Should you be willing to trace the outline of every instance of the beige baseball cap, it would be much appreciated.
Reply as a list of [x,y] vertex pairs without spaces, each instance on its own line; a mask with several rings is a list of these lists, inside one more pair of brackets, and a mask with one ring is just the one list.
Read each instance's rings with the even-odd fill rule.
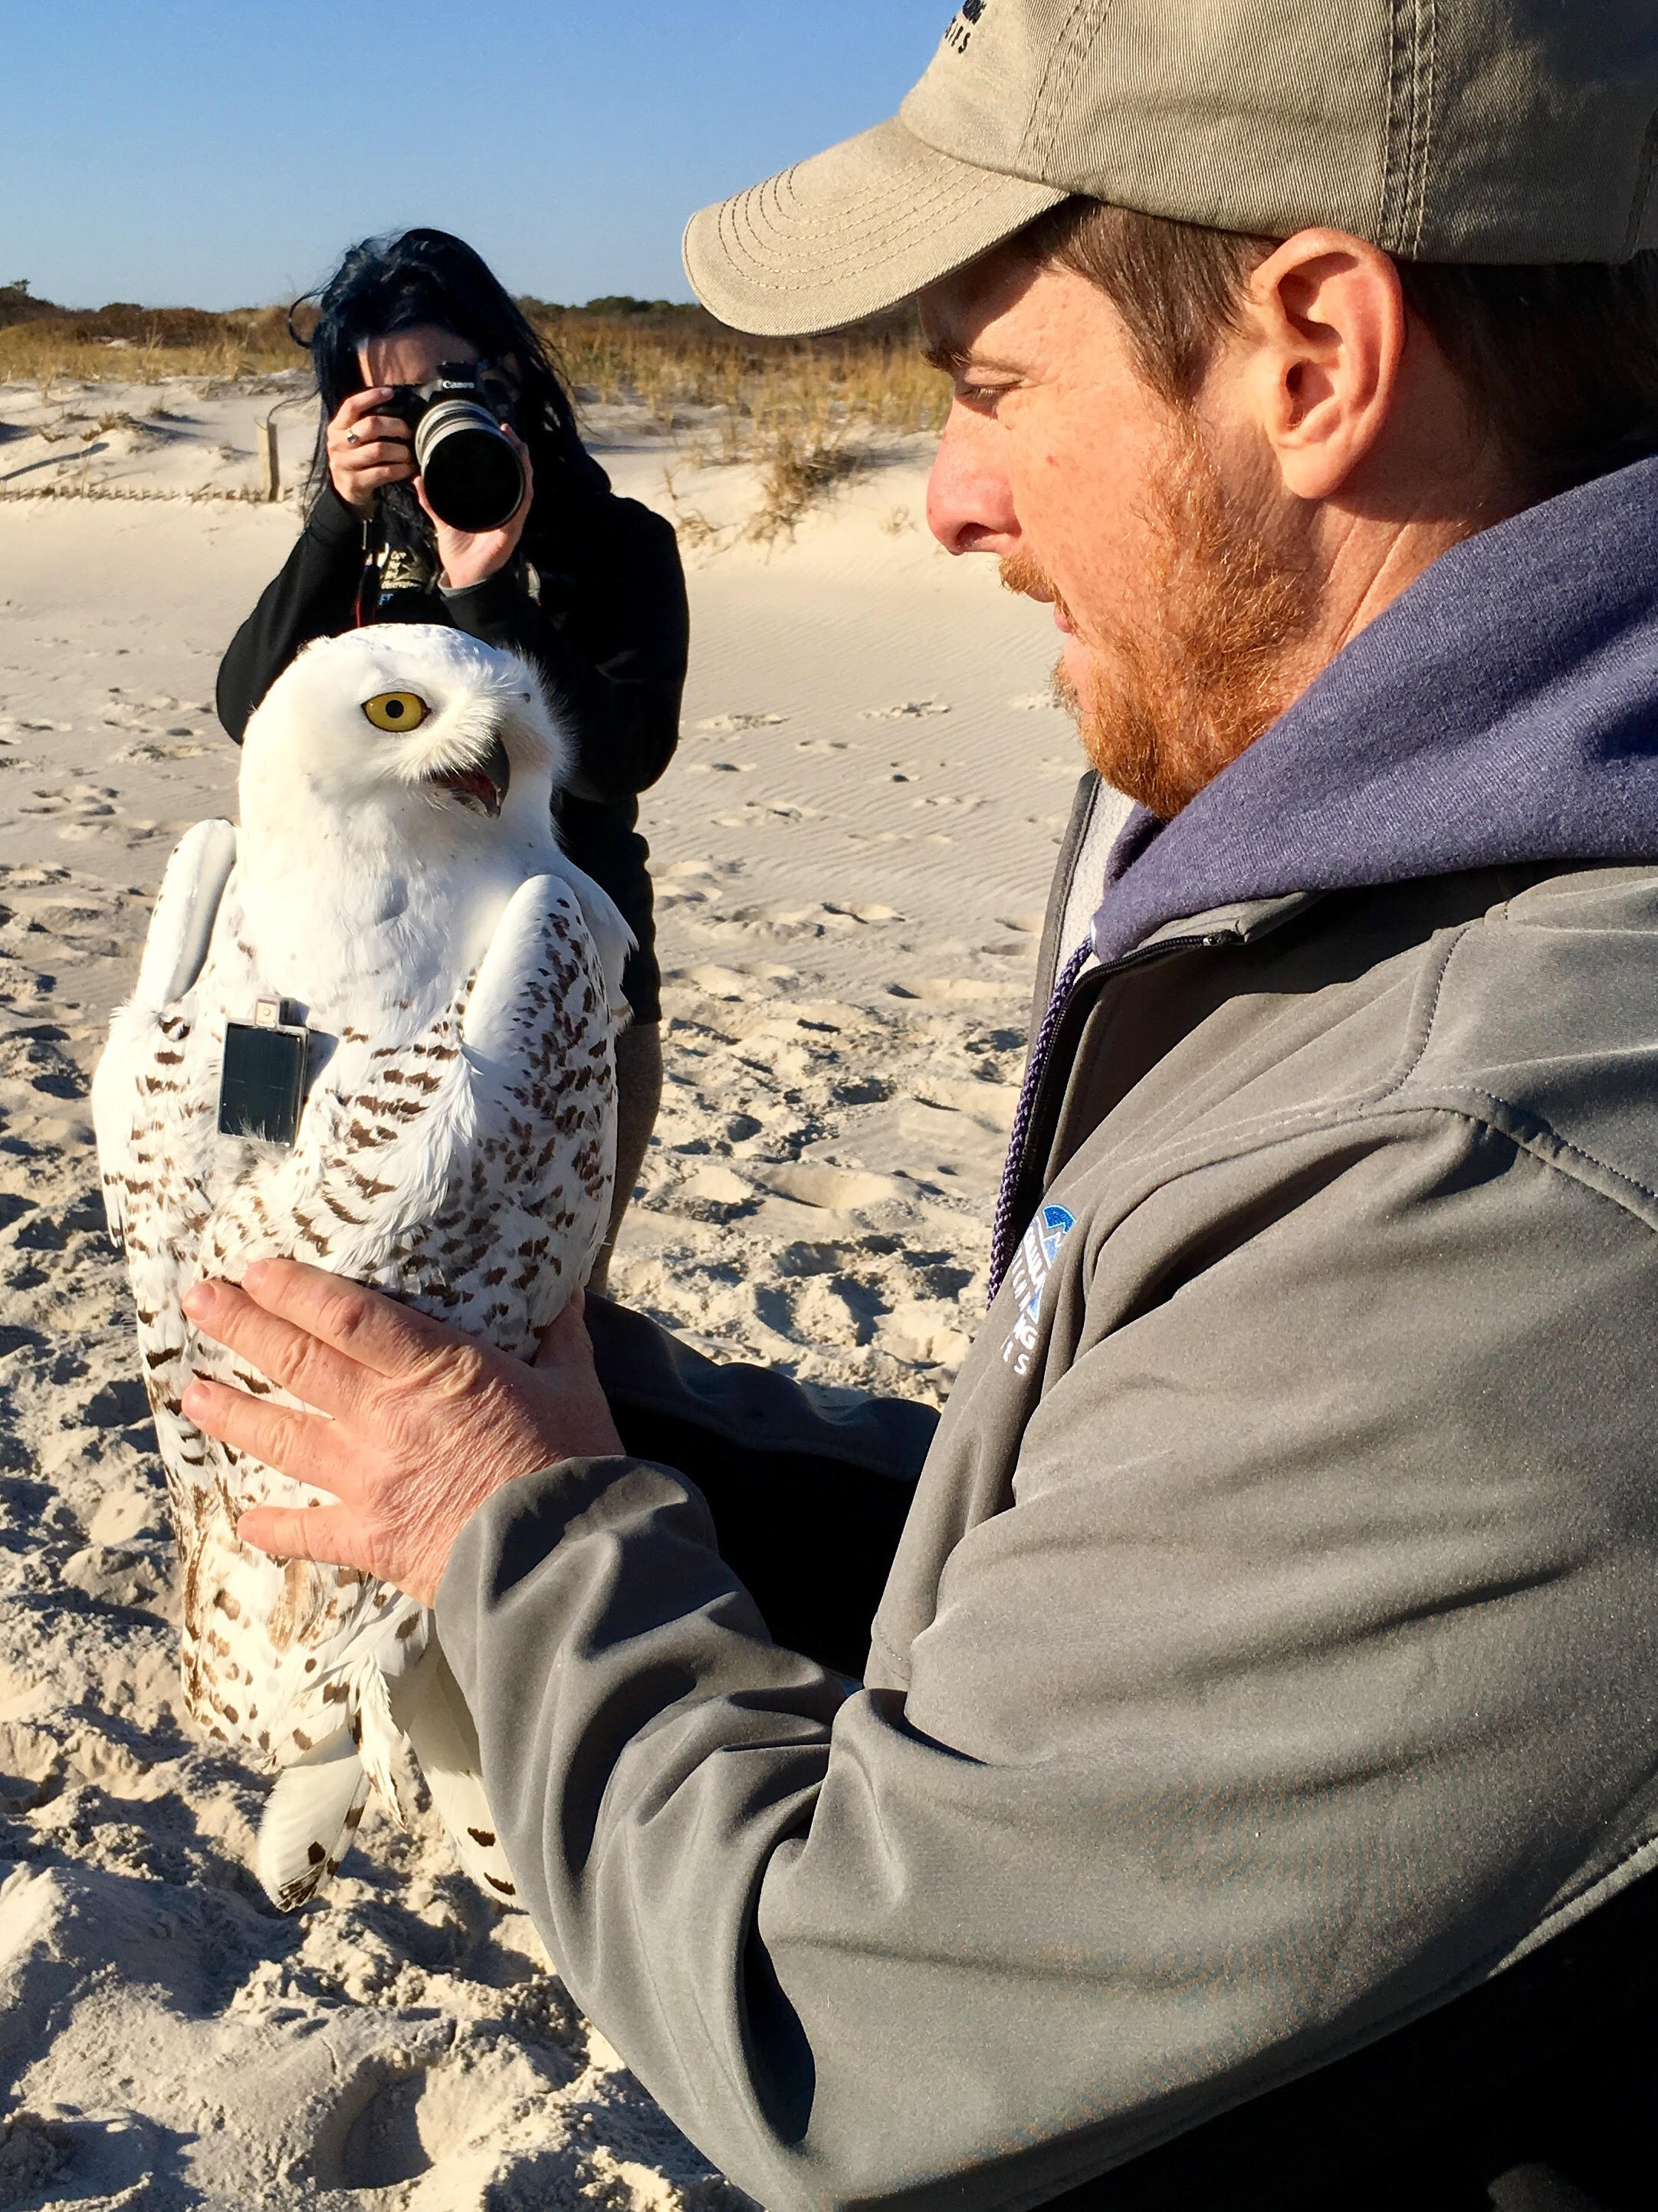
[[1219,228],[1279,237],[1316,224],[1342,228],[1408,259],[1493,263],[1618,262],[1658,241],[1658,0],[963,0],[927,71],[891,119],[693,217],[684,235],[684,265],[699,297],[724,322],[758,334],[805,333],[835,327],[895,304],[970,260],[1072,193]]

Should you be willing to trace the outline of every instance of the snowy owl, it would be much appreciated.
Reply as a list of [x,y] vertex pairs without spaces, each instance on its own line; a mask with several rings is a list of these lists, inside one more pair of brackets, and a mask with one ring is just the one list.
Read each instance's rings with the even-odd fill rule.
[[133,999],[115,1015],[92,1096],[110,1231],[127,1253],[143,1361],[182,1558],[185,1701],[207,1731],[279,1774],[258,1835],[258,1875],[275,1903],[291,1910],[308,1898],[343,1856],[373,1785],[404,1814],[410,1753],[465,1866],[495,1895],[513,1893],[477,1776],[477,1739],[423,1607],[358,1573],[252,1553],[234,1534],[238,1516],[260,1498],[294,1504],[313,1494],[189,1424],[179,1401],[193,1370],[264,1394],[272,1387],[186,1322],[179,1301],[203,1274],[238,1279],[253,1259],[291,1255],[373,1285],[519,1355],[584,1279],[607,1222],[615,1149],[613,1033],[629,932],[606,895],[562,857],[549,813],[568,748],[527,665],[445,627],[368,627],[311,644],[274,684],[245,733],[239,823],[199,823],[173,854],[155,909]]

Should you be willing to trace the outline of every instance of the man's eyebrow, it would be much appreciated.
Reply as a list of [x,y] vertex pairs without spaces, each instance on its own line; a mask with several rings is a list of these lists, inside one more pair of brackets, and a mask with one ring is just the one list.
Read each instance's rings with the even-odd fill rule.
[[1017,374],[1012,365],[993,356],[980,353],[969,345],[941,337],[922,346],[922,358],[932,368],[964,381],[969,370]]
[[966,366],[970,357],[967,350],[957,343],[947,338],[940,337],[925,344],[922,349],[922,358],[932,368],[953,376],[958,375]]

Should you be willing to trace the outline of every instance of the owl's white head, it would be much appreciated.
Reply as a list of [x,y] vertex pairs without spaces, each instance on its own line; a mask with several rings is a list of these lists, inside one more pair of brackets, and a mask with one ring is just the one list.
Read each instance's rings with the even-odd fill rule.
[[240,785],[242,831],[256,845],[294,841],[405,858],[418,864],[474,866],[495,859],[527,860],[549,846],[550,797],[568,770],[568,742],[549,711],[537,673],[521,659],[446,627],[397,623],[365,627],[312,642],[278,678],[246,726]]

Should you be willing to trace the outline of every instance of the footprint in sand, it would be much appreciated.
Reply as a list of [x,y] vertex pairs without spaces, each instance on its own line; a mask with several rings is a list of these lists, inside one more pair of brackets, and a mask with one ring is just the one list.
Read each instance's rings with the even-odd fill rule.
[[[317,2152],[318,2179],[331,2190],[378,2191],[426,2176],[428,2190],[450,2160],[475,2160],[479,2147],[525,2096],[541,2087],[540,2081],[522,2055],[492,2048],[481,2061],[470,2054],[465,2065],[446,2066],[434,2054],[410,2069],[371,2060],[345,2085],[334,2121]],[[460,2202],[459,2182],[447,2202]],[[575,2194],[568,2179],[560,2196]]]
[[783,714],[770,713],[732,712],[714,716],[701,722],[696,726],[699,730],[712,732],[735,732],[781,726],[788,718]]
[[950,705],[934,697],[870,708],[859,711],[860,720],[915,720],[950,713]]
[[162,1594],[167,1582],[165,1561],[131,1550],[94,1545],[87,1547],[71,1555],[58,1571],[64,1583],[102,1603],[124,1609],[142,1609]]
[[[0,1723],[0,1812],[23,1813],[37,1808],[58,1793],[65,1771],[65,1761],[59,1744],[46,1729],[18,1722]],[[15,2136],[7,2136],[8,2148]]]
[[779,908],[745,905],[704,923],[706,932],[717,939],[814,937],[824,934],[823,908],[820,907]]
[[[36,1024],[0,1037],[0,1079],[15,1082],[52,1099],[62,1100],[79,1099],[87,1094],[88,1080],[72,1060],[58,1048],[65,1032],[54,1025]],[[97,1204],[95,1192],[89,1201]]]
[[785,801],[747,801],[740,811],[711,817],[717,827],[745,828],[770,820],[797,822],[819,818],[821,811],[806,805]]
[[862,1170],[849,1170],[824,1165],[801,1164],[773,1167],[764,1170],[764,1187],[776,1194],[804,1205],[829,1212],[862,1211],[889,1201],[899,1195],[898,1186],[891,1178]]
[[812,1275],[794,1295],[780,1299],[782,1313],[772,1322],[788,1334],[813,1341],[850,1347],[870,1343],[887,1309],[878,1291],[852,1276],[838,1275]]
[[[774,978],[762,975],[743,974],[726,967],[710,963],[689,969],[685,978],[707,997],[726,1001],[749,1001],[774,996],[778,987]],[[793,971],[780,970],[782,975],[791,975]]]
[[20,813],[31,814],[54,812],[71,806],[81,817],[109,816],[115,811],[110,802],[120,797],[116,787],[77,784],[68,787],[40,787],[34,793],[34,803],[25,802],[19,809]]
[[940,1301],[911,1301],[902,1304],[880,1320],[877,1338],[881,1348],[908,1364],[958,1366],[970,1347],[971,1335],[960,1326],[963,1316],[960,1306]]
[[982,981],[960,977],[946,979],[926,979],[908,985],[894,981],[886,986],[890,994],[896,998],[922,1001],[981,1002],[997,999],[1021,987],[1012,982]]
[[119,750],[112,757],[125,763],[152,763],[202,757],[216,750],[212,744],[195,740],[186,732],[179,733],[188,742],[144,741]]
[[845,905],[826,904],[823,911],[833,915],[847,917],[859,924],[872,925],[907,919],[899,911],[884,904],[873,903],[860,905]]
[[1012,1127],[1019,1094],[1018,1085],[980,1079],[923,1079],[917,1083],[914,1094],[916,1103],[938,1111],[962,1114],[987,1129],[1004,1134]]
[[680,1188],[683,1197],[720,1206],[739,1206],[750,1204],[756,1194],[751,1186],[731,1169],[717,1163],[695,1170]]

